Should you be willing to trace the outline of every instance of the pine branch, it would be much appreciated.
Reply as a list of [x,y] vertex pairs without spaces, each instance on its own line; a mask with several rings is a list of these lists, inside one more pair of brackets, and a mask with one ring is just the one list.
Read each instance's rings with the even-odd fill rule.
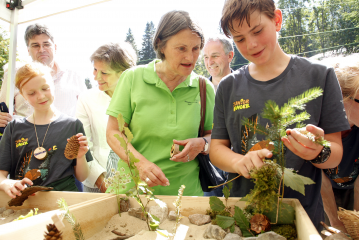
[[59,208],[65,213],[62,213],[62,217],[63,217],[69,222],[72,227],[73,232],[76,239],[77,240],[85,240],[80,224],[77,221],[73,214],[70,213],[69,208],[64,198],[60,198],[57,202],[59,206]]

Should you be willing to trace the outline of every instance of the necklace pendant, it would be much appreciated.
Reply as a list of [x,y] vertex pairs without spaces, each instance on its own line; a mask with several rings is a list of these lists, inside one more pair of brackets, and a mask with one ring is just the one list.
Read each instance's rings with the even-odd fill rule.
[[43,160],[47,157],[47,153],[46,149],[42,147],[39,147],[34,150],[34,154],[35,158],[39,160]]

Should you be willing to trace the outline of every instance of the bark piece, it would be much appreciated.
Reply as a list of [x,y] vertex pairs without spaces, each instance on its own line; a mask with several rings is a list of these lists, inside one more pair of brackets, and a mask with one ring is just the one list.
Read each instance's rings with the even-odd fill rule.
[[23,194],[20,196],[16,196],[16,198],[10,200],[8,203],[9,206],[22,206],[23,202],[31,195],[39,191],[48,191],[54,189],[51,187],[35,186],[31,186],[26,188],[21,192]]

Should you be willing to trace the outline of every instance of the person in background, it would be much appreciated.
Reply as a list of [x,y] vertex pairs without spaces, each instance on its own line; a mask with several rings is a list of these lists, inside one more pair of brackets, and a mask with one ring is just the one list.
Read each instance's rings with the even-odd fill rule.
[[[46,65],[52,69],[51,73],[55,88],[55,98],[54,105],[56,109],[70,116],[75,117],[76,109],[76,104],[79,94],[87,90],[84,78],[80,77],[80,75],[74,71],[62,69],[58,62],[56,61],[57,47],[53,35],[47,26],[36,23],[27,27],[24,38],[29,54],[33,61],[37,61]],[[15,88],[14,93],[14,115],[21,117],[26,117],[31,115],[33,111],[32,107],[24,98],[20,93],[19,89]],[[7,88],[8,80],[7,73],[5,73],[3,82],[0,93],[0,102],[6,102],[7,96]],[[0,127],[4,127],[14,118],[9,113],[0,113]],[[82,183],[76,180],[76,184],[81,192],[83,188]]]
[[228,38],[222,35],[217,36],[208,38],[204,46],[203,51],[205,66],[207,70],[211,76],[210,76],[209,80],[213,83],[215,90],[217,90],[218,85],[222,78],[234,71],[230,68],[230,64],[233,59],[234,55],[234,51],[232,41]]
[[101,46],[91,55],[90,59],[93,64],[94,68],[93,72],[94,78],[98,83],[98,88],[94,88],[80,95],[77,105],[76,117],[83,123],[86,135],[89,139],[89,145],[93,160],[89,164],[89,176],[83,183],[85,192],[106,192],[106,187],[104,183],[104,178],[110,176],[111,169],[117,169],[118,156],[112,151],[106,141],[106,124],[108,121],[108,115],[106,115],[106,111],[109,105],[119,79],[123,71],[136,65],[137,57],[135,51],[129,43],[109,43]]
[[[230,64],[234,56],[234,51],[232,41],[228,38],[222,35],[217,36],[208,38],[204,45],[203,52],[205,65],[207,70],[211,76],[210,76],[209,80],[213,83],[215,90],[217,90],[218,85],[222,78],[234,71],[230,68]],[[204,192],[204,196],[223,196],[223,185],[210,192]],[[220,175],[227,181],[228,173],[223,171],[219,168],[215,167]]]
[[[84,181],[88,175],[88,166],[87,161],[91,161],[92,157],[88,149],[88,143],[81,123],[79,120],[57,111],[53,104],[55,96],[54,91],[54,85],[50,68],[38,62],[32,62],[21,67],[16,74],[16,85],[20,93],[29,104],[33,107],[34,111],[30,116],[19,119],[15,119],[9,123],[0,142],[0,189],[13,198],[17,196],[21,196],[21,191],[25,188],[27,184],[31,185],[53,187],[55,191],[78,191],[75,181],[74,174],[79,181]],[[76,134],[79,145],[79,149],[77,155],[73,155],[73,159],[69,159],[65,157],[65,148],[69,139]],[[10,174],[10,179],[6,178]]]
[[[156,59],[146,65],[142,65],[125,71],[122,75],[116,88],[107,112],[109,116],[107,128],[107,141],[114,152],[122,159],[127,159],[124,151],[119,142],[113,135],[118,134],[123,136],[119,129],[117,118],[120,112],[134,136],[129,148],[136,158],[140,160],[136,165],[139,171],[140,179],[146,182],[149,187],[153,187],[155,195],[177,195],[181,185],[186,185],[184,195],[195,196],[204,196],[199,179],[199,163],[196,156],[201,153],[207,155],[213,119],[214,89],[210,81],[206,78],[206,111],[204,127],[204,138],[198,136],[200,121],[200,101],[199,76],[193,72],[197,60],[204,43],[204,38],[202,30],[185,11],[171,11],[162,16],[153,39],[153,48],[160,59]],[[170,151],[173,143],[184,146],[183,150],[171,158]],[[119,167],[128,168],[126,162],[119,162]],[[132,186],[127,184],[125,192]]]
[[323,60],[334,68],[337,77],[341,87],[344,106],[351,129],[341,132],[341,136],[343,145],[343,156],[340,163],[337,167],[329,169],[323,169],[321,194],[323,199],[324,209],[331,226],[345,232],[347,232],[343,224],[338,218],[338,206],[348,210],[355,210],[359,211],[359,182],[358,178],[359,170],[359,120],[359,54],[355,54],[345,57],[335,57]]
[[210,156],[212,163],[221,169],[230,173],[229,180],[239,175],[243,176],[234,180],[230,195],[234,197],[245,197],[255,185],[250,179],[249,171],[254,168],[261,168],[264,164],[262,159],[273,157],[272,152],[265,148],[260,150],[250,151],[245,142],[260,141],[265,139],[258,132],[248,135],[241,121],[244,117],[250,119],[263,126],[270,124],[269,120],[262,118],[261,113],[267,101],[271,100],[282,106],[291,99],[314,87],[320,87],[323,91],[323,95],[306,104],[306,111],[310,114],[310,118],[304,122],[306,130],[319,137],[323,137],[331,143],[330,147],[324,147],[313,142],[297,130],[288,128],[286,134],[281,140],[287,148],[286,153],[286,167],[294,169],[299,174],[312,179],[317,184],[305,185],[305,195],[284,186],[284,197],[298,199],[317,229],[321,229],[320,221],[324,221],[324,211],[320,192],[322,179],[322,169],[332,168],[337,166],[340,162],[343,150],[340,135],[342,131],[349,129],[349,125],[346,120],[340,87],[333,69],[320,64],[314,63],[305,58],[286,54],[281,48],[276,35],[281,29],[283,19],[281,10],[276,8],[273,0],[227,0],[224,5],[221,20],[221,27],[225,35],[232,38],[238,50],[250,63],[230,74],[220,81],[216,94],[214,117],[214,122],[210,152]]

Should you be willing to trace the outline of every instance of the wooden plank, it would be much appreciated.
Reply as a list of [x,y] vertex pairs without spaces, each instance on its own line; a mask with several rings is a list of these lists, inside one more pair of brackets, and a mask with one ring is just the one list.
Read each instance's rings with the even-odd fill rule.
[[22,206],[16,207],[8,207],[8,203],[11,199],[7,194],[0,190],[0,207],[6,207],[10,209],[17,209],[32,208],[36,207],[44,211],[48,211],[58,209],[57,199],[64,198],[69,206],[87,201],[93,199],[100,198],[98,197],[108,196],[108,194],[102,193],[97,193],[75,192],[62,192],[58,191],[40,192],[36,192],[35,196],[31,196],[26,200]]

